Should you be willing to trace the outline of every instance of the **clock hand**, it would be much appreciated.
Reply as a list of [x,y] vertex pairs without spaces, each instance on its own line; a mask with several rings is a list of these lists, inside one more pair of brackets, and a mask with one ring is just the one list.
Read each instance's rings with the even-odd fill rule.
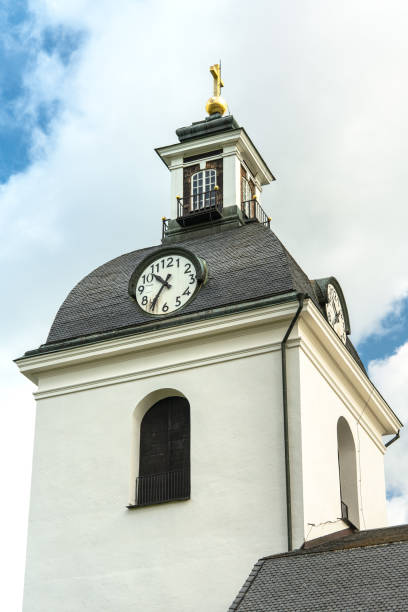
[[165,286],[170,287],[168,281],[171,276],[171,274],[168,274],[164,282],[160,288],[158,292],[153,300],[151,304],[150,310],[153,311],[156,305],[158,299],[162,290],[163,290]]
[[153,276],[160,282],[165,286],[168,288],[171,288],[171,286],[167,281],[167,279],[172,275],[168,275],[166,280],[165,280],[160,276],[153,273]]
[[162,290],[164,289],[165,285],[163,284],[160,288],[158,292],[154,298],[151,304],[150,309],[152,311],[153,311],[156,305],[158,299]]

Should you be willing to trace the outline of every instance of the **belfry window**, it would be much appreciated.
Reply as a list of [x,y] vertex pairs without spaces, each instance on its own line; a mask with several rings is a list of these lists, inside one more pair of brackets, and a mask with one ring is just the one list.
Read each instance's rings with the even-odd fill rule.
[[205,169],[207,170],[202,170],[192,175],[191,180],[191,210],[197,210],[215,205],[216,171],[213,169]]
[[242,186],[241,184],[242,194],[242,200],[243,202],[247,202],[252,199],[252,192],[250,184],[248,180],[244,177],[241,178]]
[[136,506],[155,504],[173,500],[184,500],[190,498],[190,412],[188,400],[181,397],[168,397],[154,404],[143,417],[140,430],[140,445],[139,476],[136,483]]
[[337,426],[338,454],[339,477],[341,508],[341,517],[351,522],[354,526],[359,527],[359,513],[358,494],[357,475],[356,452],[353,435],[349,426],[345,418],[340,417]]

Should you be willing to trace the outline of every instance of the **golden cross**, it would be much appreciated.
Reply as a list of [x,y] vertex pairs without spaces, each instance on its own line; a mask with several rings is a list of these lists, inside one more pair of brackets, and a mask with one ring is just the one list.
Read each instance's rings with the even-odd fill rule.
[[210,67],[210,71],[213,77],[214,81],[214,96],[220,96],[221,92],[221,88],[225,85],[224,84],[221,78],[221,65],[219,64],[215,64]]

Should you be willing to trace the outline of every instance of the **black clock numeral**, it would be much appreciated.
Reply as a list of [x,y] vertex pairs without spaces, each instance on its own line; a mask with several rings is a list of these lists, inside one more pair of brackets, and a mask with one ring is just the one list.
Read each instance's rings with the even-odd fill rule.
[[194,274],[190,274],[190,281],[189,283],[190,285],[195,283],[195,278],[196,278]]
[[181,301],[180,296],[177,296],[176,298],[175,307],[177,307],[181,306]]
[[143,296],[142,301],[143,302],[141,302],[143,306],[147,305],[148,301],[148,300],[147,296]]
[[165,302],[162,307],[162,312],[167,312],[169,309],[169,307],[166,302]]
[[185,263],[185,268],[184,272],[185,274],[189,274],[191,271],[191,264],[189,263]]
[[137,291],[138,290],[140,294],[142,294],[145,288],[144,285],[140,285],[137,287]]
[[191,293],[189,289],[189,287],[187,287],[183,293],[182,295],[187,295],[187,296],[191,295]]
[[162,259],[162,260],[158,262],[151,265],[150,264],[150,268],[153,275],[155,272],[159,273],[160,269],[160,262],[161,264],[162,262],[162,266],[164,269],[164,259]]
[[146,275],[144,273],[142,276],[143,284],[149,284],[153,282],[153,274],[150,273]]
[[167,257],[167,266],[166,266],[167,268],[172,267],[173,267],[173,259],[175,258],[171,257]]

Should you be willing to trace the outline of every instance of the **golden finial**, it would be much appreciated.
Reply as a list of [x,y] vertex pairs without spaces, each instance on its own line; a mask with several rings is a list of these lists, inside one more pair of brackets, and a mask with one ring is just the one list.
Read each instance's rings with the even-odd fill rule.
[[206,106],[206,110],[209,115],[212,115],[216,113],[223,115],[227,109],[227,104],[225,100],[220,96],[221,92],[221,88],[225,85],[224,84],[221,77],[221,61],[220,63],[210,66],[210,72],[213,77],[214,81],[214,94],[207,102]]

